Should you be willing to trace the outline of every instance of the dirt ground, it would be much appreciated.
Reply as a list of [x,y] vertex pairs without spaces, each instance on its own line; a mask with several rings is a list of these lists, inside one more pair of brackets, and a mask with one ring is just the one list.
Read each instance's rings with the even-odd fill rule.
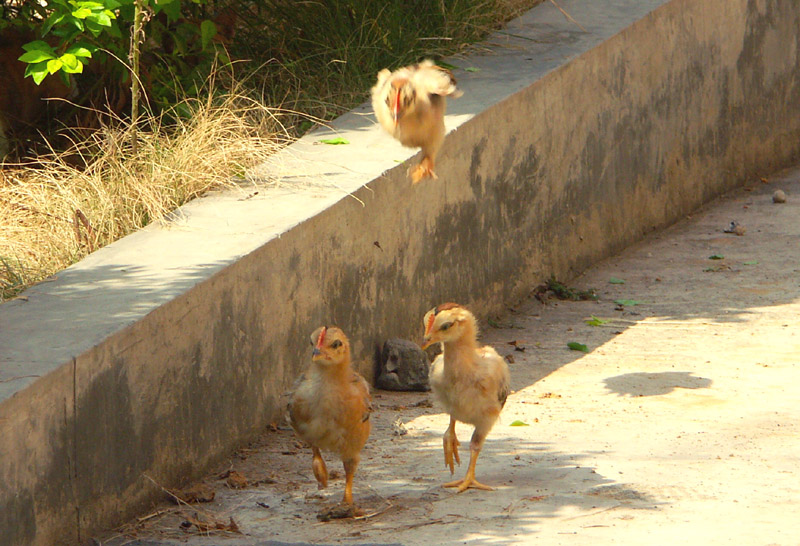
[[[373,430],[356,477],[354,495],[364,514],[361,518],[320,522],[316,514],[341,499],[344,477],[339,461],[327,455],[328,467],[336,471],[327,490],[317,491],[309,452],[282,423],[204,481],[216,491],[213,502],[182,506],[165,503],[101,541],[113,545],[373,544],[431,545],[436,544],[673,544],[800,545],[800,169],[749,185],[568,282],[571,287],[597,289],[598,301],[528,300],[485,328],[481,340],[511,358],[512,394],[477,463],[477,479],[497,488],[494,492],[471,490],[459,495],[439,485],[451,478],[444,466],[441,439],[449,418],[431,403],[431,394],[374,392]],[[465,473],[471,427],[459,424],[463,459],[455,477]],[[203,521],[239,529],[201,532]],[[772,193],[780,187],[789,197],[785,204],[773,204]],[[249,482],[243,489],[232,488],[238,475],[225,476],[232,469]],[[746,230],[742,236],[722,232],[735,221]],[[568,349],[570,341],[586,344],[587,353]]]

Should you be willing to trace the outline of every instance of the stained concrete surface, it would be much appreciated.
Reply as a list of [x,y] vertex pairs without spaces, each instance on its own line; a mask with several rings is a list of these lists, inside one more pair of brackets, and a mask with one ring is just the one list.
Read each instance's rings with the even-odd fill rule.
[[[107,546],[301,544],[596,544],[800,545],[800,326],[800,168],[762,180],[757,179],[674,226],[601,263],[568,284],[580,288],[596,288],[598,301],[530,300],[496,318],[483,331],[482,340],[509,356],[514,390],[478,461],[478,479],[497,487],[495,492],[469,491],[458,495],[439,486],[451,477],[443,466],[441,439],[448,417],[429,404],[431,394],[375,392],[374,428],[356,477],[354,495],[366,515],[365,519],[317,522],[316,513],[340,499],[343,483],[340,463],[328,455],[329,467],[338,473],[327,490],[318,491],[310,467],[310,452],[281,424],[204,479],[217,490],[214,502],[188,507],[159,504],[147,515],[102,538]],[[187,516],[235,521],[243,534],[223,533],[207,537],[179,528]],[[220,475],[234,469],[259,485],[237,490],[228,488]],[[464,459],[455,475],[464,474],[470,427],[458,425]],[[790,196],[786,204],[773,204],[770,194],[780,187]],[[746,228],[744,236],[722,233],[734,220]],[[587,344],[588,354],[568,350],[571,340]],[[394,434],[398,418],[407,430],[405,435]],[[584,322],[594,316],[606,322],[593,327]]]

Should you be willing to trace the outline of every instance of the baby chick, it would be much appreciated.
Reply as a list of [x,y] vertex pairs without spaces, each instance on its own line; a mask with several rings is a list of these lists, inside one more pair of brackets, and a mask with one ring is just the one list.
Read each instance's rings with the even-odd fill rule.
[[353,506],[352,489],[353,478],[360,459],[360,453],[370,433],[370,413],[372,408],[369,387],[365,379],[351,368],[349,340],[340,328],[323,326],[311,333],[312,355],[312,364],[309,370],[298,379],[290,396],[289,409],[290,424],[300,438],[311,445],[313,455],[312,468],[320,489],[327,487],[328,472],[320,450],[328,450],[338,454],[343,463],[346,477],[343,504]]
[[372,89],[372,103],[377,119],[383,128],[406,147],[420,147],[424,155],[419,165],[409,171],[414,185],[427,177],[438,178],[434,171],[435,157],[445,138],[444,116],[446,108],[446,97],[459,98],[463,93],[456,88],[456,81],[450,71],[436,65],[429,59],[418,64],[401,68],[393,72],[386,69],[379,72],[376,85]]
[[446,483],[444,487],[457,487],[458,493],[470,488],[493,490],[475,479],[475,465],[486,437],[498,418],[508,396],[510,387],[510,374],[505,362],[491,346],[479,347],[477,343],[477,326],[475,317],[464,307],[454,303],[446,303],[429,310],[422,321],[425,328],[423,349],[436,342],[443,342],[443,353],[436,357],[430,370],[430,384],[435,397],[450,415],[450,423],[443,440],[445,463],[453,474],[454,462],[460,464],[455,426],[458,420],[475,426],[470,445],[470,459],[468,469],[464,479]]

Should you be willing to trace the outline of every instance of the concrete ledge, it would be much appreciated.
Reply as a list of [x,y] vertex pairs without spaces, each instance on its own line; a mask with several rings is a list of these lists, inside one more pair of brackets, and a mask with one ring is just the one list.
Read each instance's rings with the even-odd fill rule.
[[643,233],[670,223],[746,179],[790,165],[800,159],[800,6],[778,0],[610,0],[590,3],[564,0],[559,2],[589,30],[585,34],[548,3],[539,6],[490,39],[493,49],[454,63],[481,69],[457,74],[466,96],[450,103],[450,129],[438,165],[440,180],[411,187],[404,175],[410,153],[379,132],[364,106],[333,124],[352,144],[336,147],[313,145],[328,132],[319,130],[289,148],[264,169],[281,184],[208,197],[184,206],[182,216],[165,226],[153,226],[101,250],[0,309],[0,545],[77,543],[98,528],[114,525],[144,507],[159,492],[145,475],[168,487],[193,477],[281,415],[280,393],[308,363],[307,334],[321,323],[337,323],[349,333],[362,371],[371,372],[372,355],[386,337],[419,338],[421,314],[434,304],[450,299],[468,304],[483,317],[526,295],[551,274],[564,279],[640,238]]

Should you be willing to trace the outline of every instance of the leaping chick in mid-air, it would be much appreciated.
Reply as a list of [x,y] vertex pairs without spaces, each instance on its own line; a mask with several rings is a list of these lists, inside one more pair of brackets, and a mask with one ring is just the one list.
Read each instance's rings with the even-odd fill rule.
[[312,468],[320,489],[327,487],[328,472],[321,453],[322,449],[331,451],[339,455],[343,463],[345,472],[345,488],[342,503],[351,509],[346,515],[353,515],[352,482],[360,457],[360,453],[370,433],[370,413],[372,409],[368,383],[365,379],[351,368],[350,346],[348,338],[340,328],[323,326],[311,333],[312,355],[312,366],[296,382],[289,403],[289,417],[291,425],[301,439],[311,445],[313,455]]
[[407,147],[420,147],[424,155],[419,165],[411,169],[409,173],[414,184],[427,177],[438,178],[434,171],[436,155],[443,142],[445,135],[444,115],[446,108],[446,97],[459,98],[463,93],[457,89],[455,79],[450,71],[436,65],[430,59],[417,64],[401,68],[393,72],[386,69],[379,71],[376,85],[372,89],[372,105],[380,125],[403,145]]
[[458,493],[470,488],[489,490],[494,489],[477,481],[475,477],[475,465],[486,437],[497,420],[509,394],[510,384],[510,374],[505,362],[491,346],[479,347],[477,343],[477,323],[472,313],[462,306],[454,303],[445,303],[428,311],[423,320],[425,330],[423,349],[434,343],[443,342],[443,353],[437,356],[432,365],[430,373],[430,384],[435,397],[450,415],[450,423],[443,439],[445,465],[454,473],[454,462],[460,464],[455,426],[457,421],[473,424],[475,428],[470,443],[470,459],[468,469],[463,479],[445,483],[443,487],[457,487]]

